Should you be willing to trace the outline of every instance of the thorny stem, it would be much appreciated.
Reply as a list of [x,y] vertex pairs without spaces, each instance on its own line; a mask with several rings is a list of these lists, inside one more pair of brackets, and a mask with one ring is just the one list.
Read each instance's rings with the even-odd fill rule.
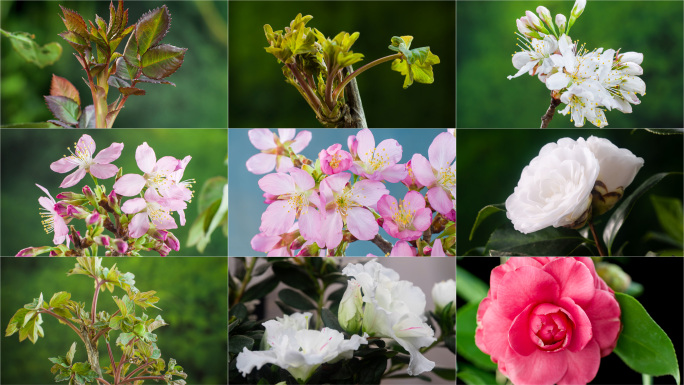
[[251,279],[251,274],[257,262],[257,258],[251,258],[247,264],[246,268],[246,272],[242,282],[242,284],[234,300],[232,305],[239,303],[241,298],[243,295]]
[[589,223],[590,229],[594,239],[600,256],[606,256],[606,255],[601,246],[596,233],[594,226],[593,221],[589,221]]
[[547,128],[548,125],[552,119],[554,115],[556,107],[561,103],[560,99],[557,99],[553,97],[553,92],[552,90],[550,105],[546,112],[541,118],[541,127],[539,128]]
[[385,255],[389,255],[392,249],[392,244],[383,238],[380,234],[376,234],[376,236],[370,241],[379,247]]
[[333,92],[333,100],[337,100],[337,99],[344,88],[349,82],[357,76],[362,73],[366,70],[372,67],[385,62],[403,57],[404,56],[400,53],[395,54],[380,58],[368,63],[354,71],[354,72],[345,77],[345,79],[339,84],[337,86]]

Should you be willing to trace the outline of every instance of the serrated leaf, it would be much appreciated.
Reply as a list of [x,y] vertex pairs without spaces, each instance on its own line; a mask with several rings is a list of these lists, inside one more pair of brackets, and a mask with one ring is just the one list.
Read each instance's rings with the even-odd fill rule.
[[153,79],[161,79],[169,76],[178,70],[182,65],[187,48],[182,48],[167,44],[164,44],[150,48],[142,56],[142,68],[143,74]]
[[237,354],[242,352],[244,347],[251,351],[254,344],[254,340],[253,339],[243,335],[229,336],[229,353]]
[[63,96],[69,98],[73,100],[80,106],[80,98],[79,93],[75,86],[70,82],[66,79],[59,76],[53,74],[50,91],[50,96]]
[[170,27],[171,17],[165,4],[144,14],[137,22],[135,35],[137,40],[138,52],[142,55],[146,53],[150,48],[158,44],[166,34]]
[[134,314],[135,310],[135,303],[127,296],[129,295],[125,295],[120,299],[115,296],[113,298],[117,305],[120,311],[122,316],[127,316],[130,314]]
[[24,308],[21,308],[14,314],[9,323],[6,329],[5,336],[10,336],[17,332],[23,324],[25,317],[29,310]]
[[12,45],[19,55],[27,61],[32,63],[41,68],[53,64],[58,60],[62,53],[62,46],[55,42],[48,43],[43,46],[38,45],[33,39],[33,35],[23,32],[15,32],[13,33],[2,31],[3,35],[9,38]]
[[63,21],[67,30],[75,33],[85,38],[88,35],[86,23],[79,13],[59,5],[62,11],[64,16],[62,18]]
[[125,346],[134,338],[137,336],[133,333],[121,333],[118,338],[117,337],[116,343]]
[[145,90],[140,89],[135,87],[118,87],[119,91],[124,95],[136,95],[141,96],[146,94]]
[[[422,48],[413,49],[406,58],[396,59],[392,62],[391,69],[400,73],[405,76],[405,79],[403,87],[405,89],[412,85],[414,81],[421,83],[430,84],[434,82],[434,78],[432,66],[440,63],[439,57],[430,52],[429,47],[420,47]],[[408,60],[414,60],[413,64]]]
[[655,376],[672,375],[680,385],[680,373],[676,355],[672,342],[665,332],[660,327],[649,315],[641,304],[634,298],[626,294],[616,292],[615,297],[620,305],[622,328],[617,344],[614,351],[629,367],[638,372]]
[[484,207],[479,211],[470,233],[469,240],[472,241],[475,231],[484,220],[493,214],[498,212],[505,211],[505,204],[491,204],[493,205],[488,205]]
[[612,245],[619,231],[630,212],[636,202],[645,192],[649,190],[665,177],[677,173],[671,172],[666,172],[653,175],[645,181],[628,196],[623,201],[615,210],[606,224],[603,234],[603,240],[607,248],[609,256],[611,255]]
[[71,295],[70,293],[62,291],[62,292],[55,293],[52,297],[49,302],[49,306],[54,308],[55,307],[60,307],[63,305],[70,299]]
[[508,225],[498,229],[493,232],[486,246],[487,251],[492,254],[520,255],[539,256],[566,256],[570,254],[587,240],[581,236],[577,230],[550,227],[528,234],[523,234],[516,230],[512,226]]
[[[131,34],[127,43],[125,47],[123,57],[125,61],[130,67],[135,68],[139,68],[140,66],[137,41],[135,37],[135,34]],[[130,74],[129,80],[133,78]]]
[[495,370],[498,366],[491,360],[490,356],[482,352],[475,343],[475,335],[477,324],[476,319],[479,303],[472,302],[458,309],[457,314],[457,319],[456,334],[457,342],[456,347],[458,354],[467,359],[478,367],[487,370]]
[[[59,36],[69,43],[79,54],[84,55],[85,50],[89,48],[89,41],[78,34],[70,31],[66,31],[59,34]],[[80,59],[80,56],[76,56]],[[81,60],[78,61],[81,62]]]
[[77,124],[81,113],[79,104],[74,100],[64,96],[44,96],[48,108],[57,119],[63,122],[73,125]]
[[663,197],[651,195],[650,198],[656,212],[659,221],[662,228],[673,240],[677,241],[680,245],[684,243],[684,219],[682,201],[676,198]]
[[65,357],[66,359],[67,365],[71,365],[73,363],[73,359],[75,354],[76,348],[76,342],[73,342],[71,346]]

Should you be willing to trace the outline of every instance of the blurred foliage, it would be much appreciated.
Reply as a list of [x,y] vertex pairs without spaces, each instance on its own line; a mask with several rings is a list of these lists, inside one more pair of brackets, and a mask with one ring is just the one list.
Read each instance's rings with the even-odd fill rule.
[[[155,331],[159,338],[158,345],[165,359],[175,358],[188,374],[188,384],[227,384],[226,364],[227,360],[227,260],[215,258],[157,258],[115,259],[105,258],[102,265],[110,267],[115,261],[122,272],[130,272],[135,275],[136,285],[141,291],[156,290],[160,300],[156,305],[163,310],[148,308],[145,312],[153,318],[160,314],[169,325]],[[72,299],[88,303],[92,300],[93,290],[92,279],[78,275],[67,277],[66,272],[75,266],[75,259],[42,258],[38,259],[16,258],[2,258],[0,262],[2,271],[2,325],[3,331],[15,311],[42,293],[49,298],[55,292],[66,290],[72,293]],[[43,315],[45,338],[41,338],[35,345],[25,341],[19,343],[17,336],[3,337],[1,347],[2,365],[1,382],[7,384],[48,384],[54,382],[48,358],[64,354],[74,340],[78,340],[75,333],[52,317]],[[109,292],[105,291],[99,294],[98,308],[113,313],[117,308]],[[100,360],[103,364],[108,362],[106,345],[99,344]],[[77,361],[86,360],[85,349],[79,344],[75,357]],[[122,296],[123,291],[117,289],[112,295]],[[118,349],[114,349],[115,358],[119,357]]]
[[[627,149],[645,161],[644,167],[638,172],[635,179],[625,192],[625,198],[629,197],[642,183],[655,174],[662,172],[682,172],[683,166],[681,160],[683,156],[682,137],[678,135],[655,135],[644,130],[624,130],[596,129],[590,130],[581,128],[565,130],[459,130],[457,136],[457,174],[459,186],[457,209],[457,220],[459,230],[457,234],[457,255],[465,255],[469,250],[485,245],[495,227],[510,223],[504,213],[495,213],[482,222],[474,234],[473,239],[469,242],[469,235],[479,211],[487,205],[504,203],[517,184],[523,169],[539,152],[544,145],[564,137],[575,139],[593,135],[611,140],[616,146]],[[662,231],[661,224],[650,200],[642,197],[636,203],[613,243],[613,254],[617,253],[624,245],[624,255],[646,255],[647,252],[674,248],[671,244],[652,236],[651,231]],[[647,193],[682,200],[682,180],[680,175],[673,175],[664,179]],[[615,208],[594,220],[600,238],[606,222],[614,212]]]
[[[131,97],[115,123],[116,127],[170,127],[187,128],[191,127],[216,128],[227,126],[226,106],[227,102],[227,45],[219,30],[225,35],[227,16],[227,2],[195,1],[180,2],[174,0],[168,4],[173,26],[165,39],[177,46],[189,47],[182,69],[169,78],[177,87],[151,85],[147,84],[140,87],[148,91],[147,97]],[[0,10],[0,22],[5,30],[15,32],[28,32],[36,36],[36,41],[42,44],[53,41],[59,41],[65,51],[57,63],[40,70],[28,63],[8,44],[3,44],[1,52],[0,81],[2,92],[0,103],[2,114],[0,124],[6,125],[19,123],[47,121],[51,116],[42,96],[49,94],[51,77],[53,73],[68,79],[75,85],[84,99],[84,104],[92,104],[90,92],[85,83],[80,80],[85,74],[73,54],[73,49],[57,35],[65,30],[60,14],[59,5],[78,11],[86,19],[94,19],[96,14],[107,18],[109,1],[90,2],[56,1],[3,1]],[[123,5],[129,9],[129,20],[132,25],[148,10],[161,6],[165,2],[155,1],[127,1]],[[110,104],[117,97],[113,91],[108,97]]]
[[376,59],[392,54],[388,47],[392,36],[413,35],[415,46],[430,46],[430,50],[442,60],[434,69],[435,82],[431,84],[417,84],[404,91],[402,80],[392,69],[389,63],[382,64],[358,76],[357,81],[369,127],[454,127],[455,83],[455,2],[439,1],[411,1],[392,3],[382,1],[334,2],[283,2],[231,2],[229,16],[230,73],[229,86],[231,97],[229,117],[231,127],[321,127],[315,115],[294,87],[286,83],[281,69],[282,65],[263,49],[269,45],[263,34],[263,24],[270,24],[274,30],[283,29],[298,13],[314,16],[309,24],[331,38],[339,32],[359,32],[360,36],[353,46],[353,51],[364,54],[364,60],[355,64],[355,68]]
[[[13,130],[5,129],[0,132],[2,144],[1,173],[3,187],[0,208],[3,212],[1,231],[3,241],[0,250],[3,256],[15,255],[19,250],[29,246],[52,245],[53,234],[45,234],[40,222],[38,198],[44,194],[35,186],[36,182],[47,188],[54,198],[60,191],[78,191],[87,183],[92,187],[92,180],[89,175],[71,189],[59,189],[60,182],[69,174],[59,174],[50,170],[50,164],[69,152],[66,147],[74,148],[74,144],[82,134],[84,130]],[[96,153],[107,147],[113,142],[124,142],[124,148],[121,157],[113,162],[126,173],[142,174],[135,160],[135,151],[145,141],[154,149],[157,159],[169,155],[181,159],[187,155],[193,156],[184,174],[184,179],[196,179],[192,188],[195,192],[195,198],[188,205],[186,212],[186,225],[172,231],[181,242],[180,252],[171,252],[172,256],[200,255],[196,249],[187,245],[190,227],[200,213],[197,197],[206,180],[218,176],[226,176],[227,169],[225,164],[227,135],[226,130],[149,130],[118,129],[103,131],[88,131],[96,143]],[[213,235],[203,255],[212,256],[227,256],[227,240],[219,233]],[[114,182],[114,178],[99,181],[111,191]],[[17,156],[22,156],[23,161],[17,162]],[[150,251],[147,255],[159,255]],[[80,226],[84,223],[73,222]],[[176,214],[176,222],[180,225]]]
[[[457,126],[470,128],[481,127],[522,128],[539,127],[541,117],[549,107],[550,93],[537,78],[526,75],[510,80],[505,77],[516,72],[510,58],[517,49],[515,20],[523,16],[526,10],[534,11],[538,5],[545,5],[554,16],[559,13],[569,16],[573,3],[564,1],[537,1],[472,1],[458,2],[457,11],[458,39]],[[642,103],[633,107],[633,114],[624,114],[618,111],[606,111],[609,128],[632,127],[680,127],[684,124],[683,51],[683,17],[684,3],[676,1],[589,1],[584,11],[572,28],[571,38],[585,44],[588,50],[599,48],[641,52],[644,56],[642,78],[646,84],[646,95],[641,97]],[[556,114],[548,127],[573,127],[569,116]]]

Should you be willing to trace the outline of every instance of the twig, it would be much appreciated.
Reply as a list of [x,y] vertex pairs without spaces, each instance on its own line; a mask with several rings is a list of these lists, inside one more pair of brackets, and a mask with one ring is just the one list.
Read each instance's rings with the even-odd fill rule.
[[556,107],[561,103],[560,99],[557,99],[553,97],[553,90],[552,92],[550,104],[550,105],[546,112],[541,118],[541,127],[539,128],[547,128],[548,125],[552,119],[554,115]]
[[[362,103],[356,79],[352,78],[345,88],[347,105],[349,106],[349,121],[345,120],[345,128],[368,128]],[[347,76],[354,72],[351,65],[343,68],[344,75]]]
[[376,236],[370,241],[379,247],[383,252],[386,256],[387,255],[391,252],[392,248],[392,244],[383,238],[380,234],[376,234]]

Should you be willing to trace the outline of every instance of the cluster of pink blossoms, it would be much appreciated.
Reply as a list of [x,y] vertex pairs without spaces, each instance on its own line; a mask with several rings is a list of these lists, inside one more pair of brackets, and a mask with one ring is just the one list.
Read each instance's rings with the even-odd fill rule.
[[[250,130],[250,141],[263,152],[252,157],[247,161],[247,169],[256,174],[271,171],[276,163],[278,171],[262,177],[258,183],[268,206],[261,217],[260,233],[253,237],[251,244],[253,249],[274,256],[344,255],[347,245],[357,240],[371,241],[381,247],[387,242],[378,234],[380,226],[391,236],[398,239],[389,252],[389,256],[411,256],[422,255],[443,256],[454,247],[453,226],[455,219],[455,136],[452,131],[440,133],[433,141],[428,150],[429,160],[417,153],[405,164],[400,163],[403,153],[402,147],[395,139],[385,139],[376,146],[374,137],[370,130],[364,129],[349,137],[347,143],[349,151],[343,150],[339,142],[321,150],[315,163],[300,154],[309,142],[312,134],[305,130],[295,137],[295,130],[279,130],[280,137],[264,129]],[[385,184],[402,182],[409,190],[400,202],[391,195]],[[427,187],[426,197],[419,191]],[[442,233],[434,241],[431,235]],[[265,154],[277,157],[266,158]]]
[[[54,232],[53,243],[57,246],[29,247],[21,250],[16,256],[34,256],[45,253],[56,256],[96,255],[98,246],[106,249],[105,255],[138,255],[139,250],[156,250],[162,257],[180,249],[180,242],[169,230],[179,227],[170,213],[175,211],[179,214],[181,225],[185,224],[184,211],[193,195],[191,188],[192,180],[182,181],[183,173],[192,157],[188,156],[181,160],[168,156],[157,160],[153,149],[145,142],[136,149],[136,161],[143,175],[133,174],[120,175],[123,171],[111,163],[120,157],[124,143],[113,143],[93,157],[96,148],[94,140],[87,133],[79,139],[72,154],[52,163],[50,167],[54,172],[65,173],[78,168],[62,181],[60,188],[74,187],[87,173],[91,174],[95,183],[94,190],[87,185],[82,188],[82,194],[69,191],[58,193],[57,202],[43,186],[37,185],[47,196],[38,200],[43,209],[41,213],[43,226],[47,233]],[[74,219],[84,219],[87,229],[83,235],[73,227],[66,226]],[[107,194],[105,186],[99,184],[98,179],[107,179],[117,176],[111,192]],[[122,196],[130,197],[140,195],[121,204]],[[104,234],[104,230],[111,232],[112,236]]]

